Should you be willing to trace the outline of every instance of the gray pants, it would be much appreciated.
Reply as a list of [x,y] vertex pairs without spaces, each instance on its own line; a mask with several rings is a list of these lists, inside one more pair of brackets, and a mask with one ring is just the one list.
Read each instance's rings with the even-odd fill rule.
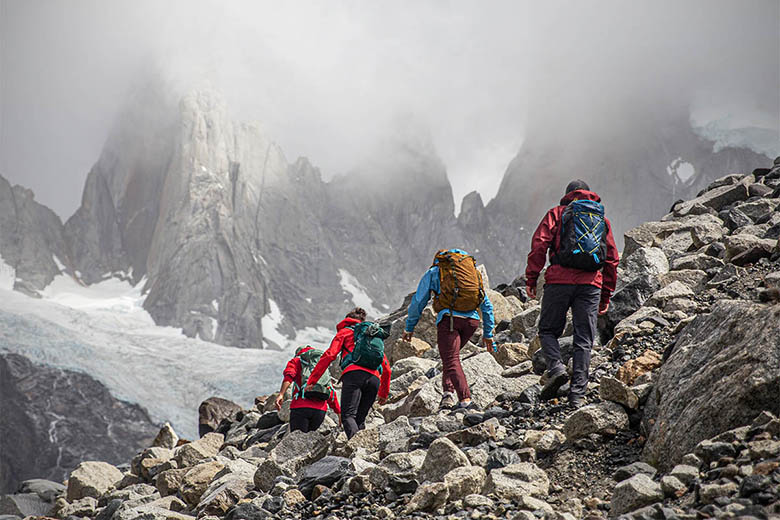
[[571,307],[574,332],[573,343],[573,372],[570,387],[570,398],[584,396],[587,388],[591,350],[596,330],[596,324],[601,291],[598,287],[590,285],[562,284],[546,284],[544,289],[539,326],[539,334],[542,350],[545,357],[549,376],[554,376],[566,370],[562,362],[558,339],[565,329],[567,311]]

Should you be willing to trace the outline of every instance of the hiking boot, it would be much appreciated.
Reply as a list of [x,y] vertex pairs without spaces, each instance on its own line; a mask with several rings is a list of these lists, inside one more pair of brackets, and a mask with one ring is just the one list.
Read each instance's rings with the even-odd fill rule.
[[450,408],[453,411],[469,411],[478,410],[478,407],[476,403],[472,401],[466,403],[460,402]]
[[454,393],[445,393],[442,398],[439,405],[439,410],[446,409],[450,409],[454,406],[458,404],[456,397]]
[[584,398],[579,396],[575,397],[570,396],[568,400],[568,407],[573,410],[580,408],[585,405],[585,400]]
[[549,377],[547,382],[542,389],[540,393],[540,400],[545,401],[555,398],[561,386],[567,383],[569,378],[566,372],[562,370],[559,374]]

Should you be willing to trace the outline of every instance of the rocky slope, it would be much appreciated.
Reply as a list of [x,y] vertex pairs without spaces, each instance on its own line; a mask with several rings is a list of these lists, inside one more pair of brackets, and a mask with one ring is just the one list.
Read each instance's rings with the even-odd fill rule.
[[[145,307],[159,324],[181,327],[188,336],[237,347],[275,346],[305,326],[331,326],[346,306],[359,302],[380,314],[410,291],[437,248],[457,246],[476,251],[496,280],[510,281],[518,274],[529,243],[529,232],[572,176],[584,176],[601,192],[619,232],[657,214],[658,209],[727,172],[752,170],[760,156],[739,148],[712,152],[712,143],[697,138],[684,118],[673,123],[647,122],[652,142],[633,133],[619,141],[578,135],[562,136],[552,144],[530,138],[509,167],[497,197],[486,206],[477,193],[468,194],[456,219],[451,184],[429,136],[411,134],[407,129],[388,138],[350,173],[324,183],[319,171],[305,158],[289,162],[278,145],[256,124],[234,122],[219,94],[201,90],[175,100],[163,86],[153,85],[139,92],[119,118],[86,182],[80,208],[62,225],[54,214],[33,201],[31,193],[0,180],[0,255],[16,272],[16,287],[34,295],[63,270],[89,285],[113,274],[145,285]],[[696,166],[696,178],[681,184],[666,174],[666,167],[679,156]],[[576,147],[558,147],[566,139],[583,143]]]
[[[234,411],[211,432],[193,442],[182,441],[166,426],[152,445],[121,467],[86,461],[70,474],[66,490],[51,505],[55,517],[215,519],[393,517],[556,519],[621,517],[626,519],[775,518],[780,515],[780,293],[780,157],[772,168],[716,180],[692,200],[679,203],[660,221],[647,223],[626,233],[627,250],[621,261],[621,283],[610,311],[601,321],[602,338],[594,347],[586,406],[572,411],[555,400],[541,404],[538,399],[543,367],[536,327],[540,305],[513,286],[491,294],[499,318],[498,352],[486,354],[471,343],[464,348],[464,369],[481,410],[467,413],[436,410],[440,396],[440,363],[433,342],[433,313],[425,312],[412,343],[397,340],[387,343],[394,369],[389,404],[374,409],[364,430],[347,442],[331,415],[317,433],[287,433],[288,410],[272,411],[273,395],[257,398],[255,408]],[[396,337],[405,312],[401,309],[387,316]],[[3,499],[9,510],[23,502],[22,493]],[[570,357],[571,326],[562,340],[564,357]]]
[[153,439],[158,428],[139,406],[119,401],[112,397],[105,387],[89,376],[65,370],[53,369],[32,363],[22,356],[14,354],[0,354],[0,394],[2,398],[2,420],[0,424],[3,452],[0,458],[0,489],[14,491],[23,480],[37,477],[61,481],[84,458],[120,463]]

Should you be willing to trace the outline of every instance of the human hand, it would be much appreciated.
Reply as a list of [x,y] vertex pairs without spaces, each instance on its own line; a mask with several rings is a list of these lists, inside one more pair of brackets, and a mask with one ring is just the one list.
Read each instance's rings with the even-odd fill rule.
[[493,338],[484,338],[483,336],[482,342],[487,351],[492,352],[496,352],[496,347]]
[[609,299],[606,299],[602,298],[599,304],[598,313],[599,316],[604,315],[608,312],[610,304]]
[[404,331],[402,335],[402,340],[407,342],[411,342],[413,336],[413,332]]
[[275,407],[277,411],[281,410],[284,399],[284,394],[280,393],[281,394],[278,394],[275,400]]
[[377,401],[381,407],[387,403],[387,398],[385,397],[379,397],[377,400]]
[[534,299],[535,299],[537,295],[536,287],[535,283],[534,285],[527,284],[529,285],[526,285],[526,292],[529,298]]

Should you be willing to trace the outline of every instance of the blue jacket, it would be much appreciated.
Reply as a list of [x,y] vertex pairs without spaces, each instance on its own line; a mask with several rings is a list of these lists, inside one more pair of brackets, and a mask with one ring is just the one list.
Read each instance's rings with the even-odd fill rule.
[[[408,333],[413,331],[430,299],[431,293],[440,294],[439,268],[435,264],[424,274],[421,280],[409,306],[405,329]],[[492,339],[495,322],[492,304],[486,294],[480,307],[482,312],[483,326],[483,337]],[[479,319],[479,314],[476,310],[469,312],[461,312],[444,309],[437,314],[437,325],[447,315],[451,314],[456,317]],[[466,254],[463,250],[454,249],[450,252]]]

